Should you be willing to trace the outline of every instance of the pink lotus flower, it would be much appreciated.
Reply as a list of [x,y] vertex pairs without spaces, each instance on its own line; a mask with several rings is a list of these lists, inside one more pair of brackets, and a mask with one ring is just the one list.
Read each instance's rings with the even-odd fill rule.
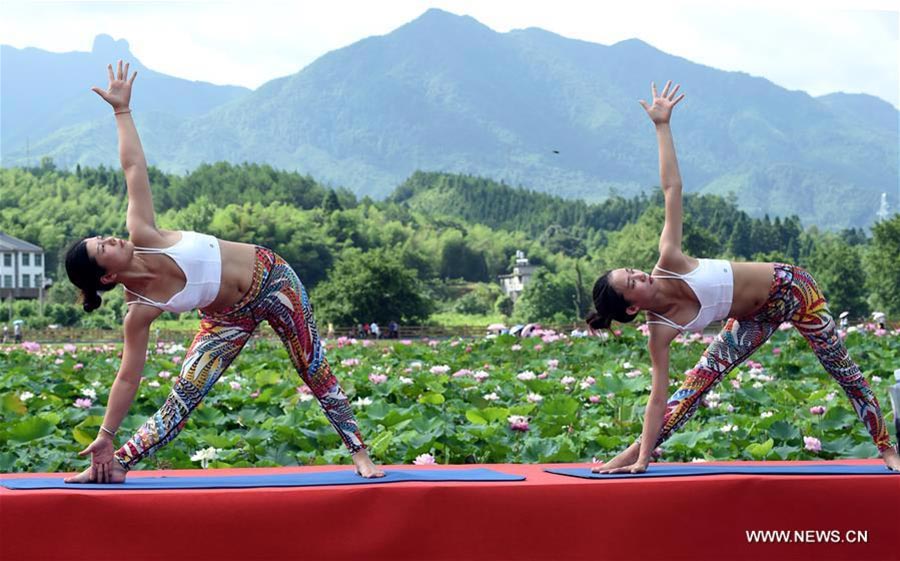
[[538,344],[533,347],[533,349],[536,351],[541,351],[543,348],[544,347],[540,344]]
[[511,351],[518,351],[522,349],[522,346],[518,344],[514,344],[516,345],[512,345],[510,348]]
[[780,355],[781,353],[781,349],[780,347],[776,347],[772,349],[772,354],[776,356]]
[[819,439],[812,437],[804,436],[803,438],[806,450],[814,452],[818,452],[821,451],[821,443]]
[[73,344],[68,343],[63,345],[63,351],[67,353],[75,353],[77,349],[75,345]]
[[468,369],[461,369],[453,373],[452,377],[456,378],[470,376],[472,373],[472,371]]
[[447,374],[451,368],[447,365],[437,365],[430,368],[430,373],[438,375]]
[[180,364],[182,361],[183,360],[181,356],[173,356],[172,358],[172,362],[176,365]]
[[24,350],[29,353],[35,353],[39,352],[41,348],[40,344],[35,342],[26,341],[20,344]]
[[62,359],[58,359],[60,358],[56,359],[55,358],[54,363],[55,365],[59,365],[63,363],[65,361]]
[[525,432],[529,431],[528,417],[517,415],[513,415],[508,418],[509,428],[514,431],[518,431]]
[[591,395],[589,398],[590,403],[594,404],[599,403],[603,400],[602,399],[599,395]]
[[90,408],[92,405],[92,400],[88,398],[79,398],[75,400],[74,406],[78,408]]
[[228,382],[231,389],[236,391],[241,389],[241,384],[235,381]]
[[383,383],[387,381],[387,376],[383,374],[376,374],[374,373],[369,375],[369,379],[371,383],[375,384],[375,385]]
[[256,398],[260,395],[260,391],[258,390],[255,391],[250,394],[251,399],[252,398]]
[[827,410],[825,406],[817,405],[819,406],[814,406],[809,409],[810,413],[816,415],[824,415],[826,411]]
[[526,396],[526,400],[531,403],[537,403],[542,402],[543,398],[540,394],[534,393],[530,393]]
[[341,361],[341,365],[345,367],[350,367],[355,366],[360,364],[360,360],[357,358],[349,358]]
[[419,455],[411,462],[415,465],[432,465],[436,464],[435,458],[431,454],[426,453]]
[[412,344],[412,341],[409,339],[402,339],[401,341],[400,339],[400,344],[408,346]]
[[73,370],[80,370],[85,366],[81,363],[75,363],[77,364],[73,365]]
[[549,359],[545,362],[547,362],[547,366],[548,370],[554,370],[558,368],[559,360],[557,359]]
[[167,379],[171,377],[171,373],[168,371],[163,370],[158,373],[158,377],[165,379]]

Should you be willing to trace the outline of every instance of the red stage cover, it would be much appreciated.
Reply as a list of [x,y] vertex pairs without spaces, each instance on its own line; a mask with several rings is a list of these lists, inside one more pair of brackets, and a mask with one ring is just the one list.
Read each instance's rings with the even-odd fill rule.
[[[482,466],[528,477],[524,482],[456,483],[406,483],[327,487],[151,491],[16,491],[0,488],[0,559],[5,560],[131,560],[154,559],[226,560],[339,559],[357,560],[606,559],[731,559],[900,560],[900,476],[756,476],[738,475],[599,481],[544,474],[544,465],[502,465]],[[280,473],[296,470],[320,471],[337,468],[327,467],[257,469],[253,473]],[[201,472],[216,475],[245,474],[251,470],[233,469]],[[763,543],[757,531],[781,532]],[[165,475],[198,475],[198,471],[169,471]],[[164,472],[134,472],[131,476],[160,475]],[[47,476],[43,474],[21,474],[16,477]],[[839,463],[873,462],[845,460]]]

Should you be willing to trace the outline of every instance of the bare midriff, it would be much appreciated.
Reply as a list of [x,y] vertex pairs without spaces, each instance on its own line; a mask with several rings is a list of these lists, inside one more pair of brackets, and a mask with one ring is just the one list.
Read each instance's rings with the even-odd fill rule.
[[760,308],[768,299],[774,276],[774,263],[758,263],[732,262],[733,276],[734,281],[732,306],[728,317],[740,318],[751,314]]

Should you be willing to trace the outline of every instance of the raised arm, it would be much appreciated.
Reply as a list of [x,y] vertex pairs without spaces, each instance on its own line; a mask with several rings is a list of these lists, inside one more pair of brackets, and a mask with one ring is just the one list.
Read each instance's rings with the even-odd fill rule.
[[680,86],[676,85],[670,92],[671,81],[668,81],[661,94],[657,93],[656,85],[652,83],[652,105],[641,99],[641,104],[656,127],[659,157],[660,182],[665,198],[665,222],[659,243],[660,259],[667,261],[680,258],[682,249],[683,212],[682,207],[682,183],[677,161],[670,123],[673,107],[684,98],[684,93],[675,98]]
[[158,235],[155,224],[154,211],[145,157],[139,137],[131,114],[130,101],[132,86],[137,74],[135,71],[128,79],[129,64],[124,64],[120,59],[114,72],[112,64],[108,66],[109,84],[107,91],[95,86],[91,89],[112,106],[117,124],[120,160],[125,176],[128,194],[128,205],[126,223],[127,229],[132,237],[142,238]]

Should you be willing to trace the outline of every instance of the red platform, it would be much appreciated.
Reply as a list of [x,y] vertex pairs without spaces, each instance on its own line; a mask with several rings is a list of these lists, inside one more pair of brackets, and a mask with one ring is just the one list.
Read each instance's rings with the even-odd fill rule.
[[[324,487],[149,491],[0,490],[0,560],[136,560],[147,559],[233,560],[340,559],[356,560],[605,559],[681,559],[900,560],[900,476],[761,476],[733,475],[601,481],[551,475],[542,471],[547,465],[501,465],[483,466],[528,477],[523,482],[455,483],[406,483]],[[751,543],[745,532],[756,530],[790,531],[793,543]],[[329,467],[257,469],[255,473],[337,469]],[[208,472],[217,475],[244,474],[251,470],[233,469]],[[167,476],[198,475],[198,470],[165,472]],[[796,543],[795,531],[804,532],[805,543]],[[164,472],[135,472],[131,476],[160,475]],[[868,460],[843,460],[839,463],[873,463]],[[866,543],[848,543],[847,538],[864,538]],[[47,476],[43,474],[21,474],[16,477]],[[844,543],[821,542],[838,538]]]

